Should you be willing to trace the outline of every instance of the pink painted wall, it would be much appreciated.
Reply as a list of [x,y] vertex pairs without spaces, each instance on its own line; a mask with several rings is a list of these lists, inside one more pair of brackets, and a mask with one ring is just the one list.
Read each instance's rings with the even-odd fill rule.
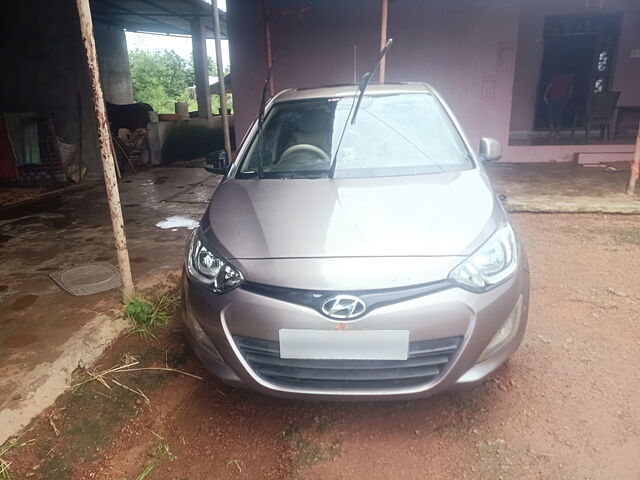
[[631,49],[640,48],[640,0],[522,0],[518,44],[513,91],[513,105],[510,124],[512,130],[526,130],[532,128],[540,70],[542,62],[544,18],[548,15],[612,14],[616,13],[622,16],[620,37],[617,57],[615,63],[613,90],[622,91],[619,105],[640,105],[640,58],[629,58]]
[[[640,0],[397,0],[389,3],[389,36],[397,40],[387,58],[387,81],[426,81],[441,92],[458,117],[475,146],[482,135],[495,137],[505,145],[503,161],[572,161],[578,151],[606,153],[632,151],[633,146],[507,147],[510,123],[522,129],[531,127],[541,56],[544,15],[568,13],[624,12],[614,86],[624,91],[623,104],[640,104],[640,59],[629,59],[630,48],[640,48]],[[358,45],[358,74],[362,74],[373,63],[379,48],[380,20],[380,1],[369,0],[270,0],[273,6],[272,37],[275,62],[274,75],[276,90],[293,87],[310,87],[325,84],[351,82],[353,78],[353,44]],[[240,139],[257,113],[266,67],[261,1],[228,1],[228,20],[233,80],[236,133]],[[584,9],[589,4],[603,7]]]
[[236,145],[239,145],[251,122],[257,113],[266,74],[266,50],[264,38],[261,1],[242,1],[232,0],[227,3],[227,26],[230,40],[229,46],[233,76],[232,84],[233,96]]
[[[451,106],[475,145],[482,136],[492,136],[507,143],[519,12],[519,0],[455,0],[404,0],[389,3],[388,35],[396,41],[387,58],[387,81],[425,81],[437,88]],[[273,15],[271,24],[273,52],[275,63],[273,73],[276,91],[294,87],[309,87],[353,81],[353,44],[357,45],[358,77],[370,67],[379,51],[380,35],[380,2],[369,0],[272,0]],[[260,1],[229,2],[229,26],[232,66],[234,74],[234,107],[236,111],[236,130],[241,136],[256,115],[265,71],[264,30],[260,25]]]
[[482,136],[494,137],[506,144],[511,105],[519,11],[519,1],[509,0],[461,0],[445,2],[441,0],[404,0],[389,3],[389,21],[388,34],[398,42],[391,50],[387,63],[387,81],[425,81],[437,89],[453,109],[474,146],[478,144]]

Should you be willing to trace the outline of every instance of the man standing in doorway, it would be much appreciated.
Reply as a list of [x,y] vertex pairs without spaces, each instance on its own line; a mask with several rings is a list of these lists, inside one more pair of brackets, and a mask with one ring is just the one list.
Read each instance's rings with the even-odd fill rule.
[[545,91],[544,99],[547,109],[549,128],[555,142],[558,140],[566,107],[574,91],[575,77],[572,73],[555,73]]

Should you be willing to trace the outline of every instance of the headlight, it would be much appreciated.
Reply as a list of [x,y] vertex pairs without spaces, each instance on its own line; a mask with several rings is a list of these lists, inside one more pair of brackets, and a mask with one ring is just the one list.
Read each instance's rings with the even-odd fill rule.
[[502,227],[491,236],[489,240],[471,255],[466,261],[459,265],[450,273],[450,277],[461,287],[474,292],[484,292],[498,285],[513,275],[516,270],[518,259],[516,239],[512,227],[507,224]]
[[190,278],[200,284],[209,288],[216,293],[224,293],[236,287],[242,283],[244,279],[241,272],[228,263],[219,255],[210,248],[206,246],[200,227],[197,227],[190,236],[187,247],[185,260],[187,273]]

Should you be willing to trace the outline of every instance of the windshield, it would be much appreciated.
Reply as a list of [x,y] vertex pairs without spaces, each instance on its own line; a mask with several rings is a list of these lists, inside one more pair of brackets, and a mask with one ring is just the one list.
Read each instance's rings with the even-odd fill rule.
[[473,167],[473,162],[459,134],[438,100],[429,93],[364,96],[355,125],[348,125],[340,145],[340,137],[353,102],[353,97],[313,99],[279,103],[270,109],[260,134],[255,136],[235,178],[252,178],[258,175],[260,161],[262,165],[263,178],[314,178],[331,176],[332,161],[336,161],[333,176],[337,178],[372,177],[427,174],[465,170]]

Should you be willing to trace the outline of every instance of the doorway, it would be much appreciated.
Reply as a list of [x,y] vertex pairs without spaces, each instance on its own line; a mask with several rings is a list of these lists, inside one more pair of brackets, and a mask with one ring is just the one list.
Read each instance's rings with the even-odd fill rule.
[[575,119],[578,128],[584,125],[586,109],[594,92],[609,91],[611,73],[613,72],[612,63],[617,45],[619,28],[619,17],[615,15],[563,15],[563,16],[546,16],[545,23],[543,59],[538,89],[534,121],[534,129],[548,129],[547,109],[544,100],[545,91],[554,77],[559,74],[571,74],[574,78],[574,90],[565,110],[562,120],[562,127],[571,127]]

